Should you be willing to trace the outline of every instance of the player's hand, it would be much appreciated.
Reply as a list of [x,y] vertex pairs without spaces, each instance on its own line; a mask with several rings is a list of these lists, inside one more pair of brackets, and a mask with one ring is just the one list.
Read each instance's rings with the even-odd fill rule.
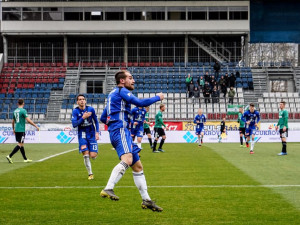
[[248,121],[245,123],[249,125],[250,123],[250,121]]
[[96,132],[95,137],[96,140],[99,140],[99,134],[100,133]]
[[283,132],[286,132],[286,127],[283,127]]
[[255,123],[256,128],[257,127],[257,123]]
[[36,126],[37,131],[40,131],[40,128]]
[[138,122],[134,122],[134,125],[138,125]]
[[160,97],[160,100],[163,100],[164,98],[164,96],[162,92],[160,93],[159,93],[156,95]]
[[278,130],[278,126],[275,126],[275,130],[277,131]]
[[15,129],[13,129],[13,132],[15,136]]
[[198,120],[195,122],[200,123],[200,121]]
[[92,112],[85,112],[82,117],[84,119],[85,119],[91,116],[92,114]]

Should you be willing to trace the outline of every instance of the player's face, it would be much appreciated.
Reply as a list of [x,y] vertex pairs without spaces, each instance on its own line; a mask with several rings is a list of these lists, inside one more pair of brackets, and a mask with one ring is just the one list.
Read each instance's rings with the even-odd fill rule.
[[239,112],[242,113],[243,113],[243,108],[239,108]]
[[86,105],[86,101],[84,97],[83,96],[79,96],[77,102],[77,103],[79,106],[80,107],[84,107]]
[[281,108],[279,109],[284,109],[285,107],[286,106],[282,103],[281,102],[279,106]]
[[147,107],[145,108],[148,113],[149,111],[149,107]]
[[254,107],[252,106],[249,107],[251,113],[255,112],[254,111]]
[[163,112],[165,111],[165,107],[164,105],[161,109],[162,113]]
[[126,72],[126,76],[124,84],[124,87],[128,89],[129,90],[134,90],[134,84],[135,82],[132,75],[128,72]]
[[199,116],[200,115],[202,115],[202,110],[200,108],[198,111]]

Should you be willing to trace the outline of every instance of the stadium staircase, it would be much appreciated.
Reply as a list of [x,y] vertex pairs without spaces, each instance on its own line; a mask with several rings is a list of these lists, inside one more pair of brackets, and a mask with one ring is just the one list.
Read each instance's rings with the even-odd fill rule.
[[300,93],[300,67],[295,67],[293,71],[294,75],[294,78],[296,89],[297,92]]
[[268,75],[265,68],[252,68],[252,73],[253,81],[254,91],[253,96],[254,94],[256,98],[257,97],[262,96],[262,93],[269,89],[267,87],[268,79]]
[[55,90],[51,91],[48,105],[47,112],[47,120],[52,121],[57,121],[59,117],[60,111],[60,106],[62,105],[63,99],[63,91],[61,90]]
[[[224,62],[228,62],[230,58],[228,58],[224,55],[214,48],[211,48],[209,43],[208,43],[202,39],[203,40],[198,40],[198,39],[194,37],[190,37],[191,40],[198,46],[202,49],[219,62],[221,63]],[[219,44],[216,45],[221,45],[218,42],[215,42]]]

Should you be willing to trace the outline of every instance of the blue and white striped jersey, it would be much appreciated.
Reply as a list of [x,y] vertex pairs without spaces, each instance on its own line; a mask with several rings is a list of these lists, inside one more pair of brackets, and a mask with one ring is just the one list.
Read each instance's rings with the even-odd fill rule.
[[127,88],[121,87],[116,87],[109,93],[107,104],[101,116],[100,120],[108,125],[108,130],[110,131],[121,128],[127,128],[130,122],[131,108],[131,103],[139,107],[143,107],[148,106],[160,100],[160,96],[156,96],[151,98],[143,99],[139,99],[132,94]]

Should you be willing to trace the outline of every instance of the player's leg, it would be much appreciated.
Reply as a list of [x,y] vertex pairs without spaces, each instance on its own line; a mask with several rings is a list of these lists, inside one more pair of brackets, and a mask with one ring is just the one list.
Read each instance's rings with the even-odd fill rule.
[[285,155],[287,155],[287,142],[286,142],[288,134],[288,130],[287,129],[284,133],[282,129],[280,129],[280,135],[282,142],[282,149],[281,153],[277,154],[280,156]]
[[246,143],[246,147],[249,147],[250,135],[250,131],[248,127],[245,131]]
[[115,186],[125,173],[128,168],[132,165],[132,145],[136,146],[136,145],[132,143],[132,139],[130,135],[130,133],[127,129],[121,128],[122,129],[115,130],[110,132],[110,136],[111,142],[113,146],[116,150],[120,159],[121,159],[121,162],[116,165],[113,169],[107,184],[105,188],[101,191],[100,196],[105,198],[106,197],[111,199],[112,200],[119,200],[119,197],[115,195],[113,190]]
[[158,151],[163,152],[165,151],[162,149],[162,147],[165,141],[166,137],[164,130],[161,128],[159,130],[159,134],[162,138],[160,142],[160,144],[158,150]]
[[143,126],[140,126],[138,130],[136,135],[137,137],[137,144],[140,149],[142,149],[142,145],[143,131],[143,129],[144,131]]
[[220,129],[220,132],[218,136],[218,142],[220,143],[222,139],[222,131]]
[[90,173],[88,179],[93,181],[94,177],[92,170],[92,166],[90,160],[91,159],[95,160],[97,158],[98,154],[98,144],[96,140],[94,139],[90,140],[89,141],[89,147],[88,145],[89,153],[89,158],[88,158],[90,166]]
[[143,201],[142,204],[142,208],[145,209],[149,208],[150,209],[154,211],[159,211],[157,212],[163,211],[163,209],[155,204],[156,203],[152,201],[148,193],[147,189],[147,185],[145,177],[143,170],[143,167],[141,162],[139,159],[138,154],[134,153],[133,154],[133,164],[131,167],[133,171],[133,176],[134,182],[137,187],[139,191]]
[[196,134],[198,138],[198,146],[201,146],[201,140],[200,133],[196,132]]
[[159,138],[158,128],[154,128],[154,136],[153,151],[154,153],[158,153],[158,151],[156,149],[157,142]]
[[32,162],[32,160],[28,159],[26,156],[24,147],[24,143],[22,143],[20,149],[20,151],[24,160],[24,162]]
[[252,135],[251,145],[250,150],[250,154],[253,154],[255,152],[253,151],[254,149],[255,140],[254,142],[255,139],[255,134],[253,133],[253,129],[250,135]]
[[79,151],[82,153],[84,161],[84,164],[87,170],[89,178],[87,179],[90,179],[90,175],[93,175],[90,159],[89,143],[88,142],[86,139],[81,138],[80,140],[79,138]]
[[204,132],[202,128],[201,135],[201,144],[203,144]]
[[150,130],[149,128],[149,132],[147,131],[148,132],[147,135],[150,146],[150,148],[153,148],[152,141],[152,139]]
[[240,147],[243,147],[243,134],[242,130],[238,131],[240,132]]

